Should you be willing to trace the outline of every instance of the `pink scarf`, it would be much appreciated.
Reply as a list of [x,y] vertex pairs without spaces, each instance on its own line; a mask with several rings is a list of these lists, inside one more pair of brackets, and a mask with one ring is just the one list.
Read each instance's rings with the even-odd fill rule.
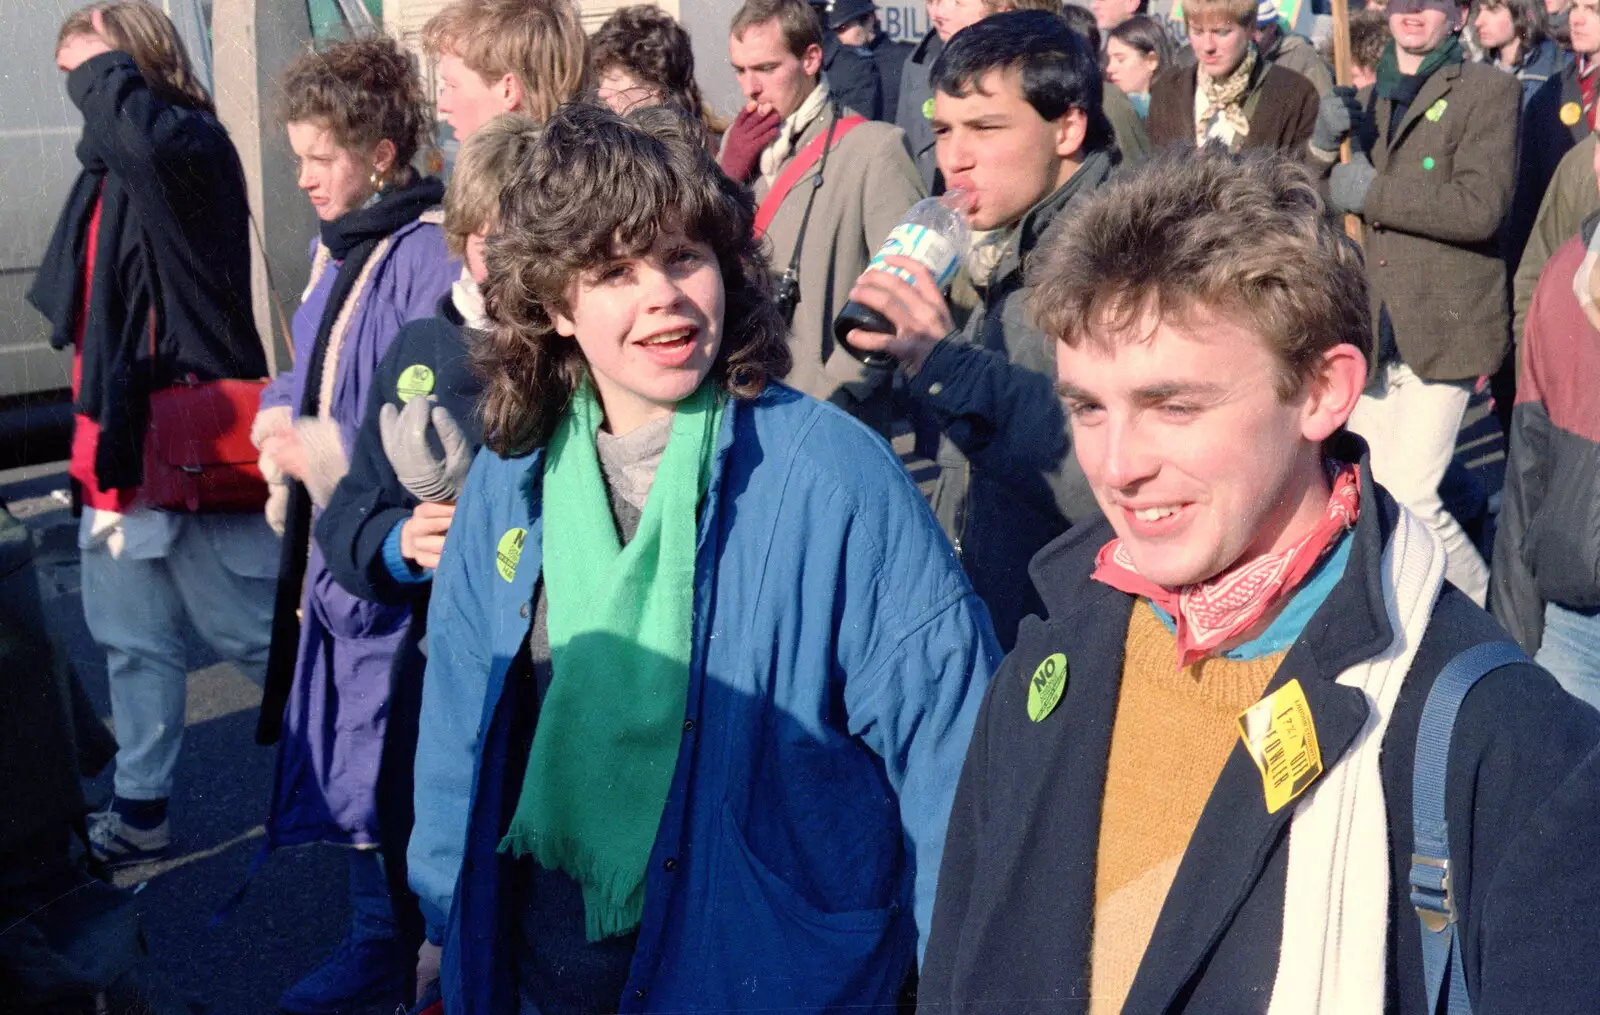
[[1120,537],[1112,539],[1099,551],[1092,578],[1128,594],[1145,597],[1176,619],[1179,669],[1185,668],[1250,630],[1299,586],[1336,544],[1339,537],[1354,525],[1359,513],[1359,478],[1356,466],[1341,463],[1334,476],[1327,510],[1314,528],[1288,549],[1243,562],[1201,583],[1175,589],[1153,583],[1139,574]]

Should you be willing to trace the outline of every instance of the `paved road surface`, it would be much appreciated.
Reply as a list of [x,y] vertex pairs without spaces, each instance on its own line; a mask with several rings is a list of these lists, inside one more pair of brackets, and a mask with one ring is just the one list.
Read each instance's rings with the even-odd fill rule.
[[[214,662],[198,639],[192,639],[186,733],[172,806],[175,838],[171,860],[120,872],[117,881],[125,887],[143,886],[137,896],[152,955],[160,971],[211,1015],[258,1015],[275,1011],[278,994],[338,945],[348,920],[344,857],[334,846],[287,849],[272,856],[234,913],[218,926],[208,926],[213,913],[241,884],[263,840],[262,823],[272,776],[274,750],[254,745],[254,728],[261,692],[230,664]],[[87,632],[81,609],[75,523],[65,504],[50,494],[67,486],[63,463],[0,474],[0,497],[34,530],[46,615],[102,717],[110,717],[105,660]],[[109,775],[90,784],[91,801],[110,796]],[[351,1015],[392,1015],[396,1006],[385,1004]]]

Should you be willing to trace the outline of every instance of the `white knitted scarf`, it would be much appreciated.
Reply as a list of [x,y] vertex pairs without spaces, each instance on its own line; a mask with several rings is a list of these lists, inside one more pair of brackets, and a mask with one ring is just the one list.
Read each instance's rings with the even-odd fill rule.
[[1336,682],[1362,690],[1371,708],[1365,726],[1348,752],[1299,803],[1292,818],[1279,964],[1268,1015],[1381,1015],[1385,1003],[1387,923],[1390,888],[1388,819],[1379,766],[1383,738],[1401,685],[1405,680],[1443,584],[1446,554],[1440,538],[1404,508],[1383,558],[1383,592],[1395,639],[1383,653],[1343,671]]
[[795,152],[799,140],[816,119],[828,109],[830,101],[830,91],[826,80],[821,80],[796,110],[781,123],[778,135],[760,154],[759,165],[761,173],[770,188],[782,170],[784,165]]

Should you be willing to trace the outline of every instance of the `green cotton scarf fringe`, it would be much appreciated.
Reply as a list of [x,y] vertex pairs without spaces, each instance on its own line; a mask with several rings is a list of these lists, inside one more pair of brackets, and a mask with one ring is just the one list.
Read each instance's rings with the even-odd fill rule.
[[582,885],[588,941],[629,933],[642,922],[646,871],[679,754],[689,677],[698,505],[706,490],[724,403],[709,380],[676,407],[668,443],[648,495],[637,532],[625,547],[620,544],[595,443],[604,413],[589,382],[580,387],[548,444],[543,471],[543,574],[553,678],[541,707],[518,803],[499,851],[532,858],[546,869],[563,871]]

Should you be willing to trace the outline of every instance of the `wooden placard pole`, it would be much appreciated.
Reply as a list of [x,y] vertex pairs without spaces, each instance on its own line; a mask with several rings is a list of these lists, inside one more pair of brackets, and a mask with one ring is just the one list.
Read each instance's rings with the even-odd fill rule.
[[[1336,85],[1347,86],[1352,83],[1352,67],[1348,0],[1331,0],[1333,21],[1334,67]],[[1360,247],[1362,243],[1362,225],[1358,216],[1346,213],[1344,220],[1346,234]],[[1351,144],[1348,138],[1340,146],[1340,162],[1349,163],[1351,156]]]

